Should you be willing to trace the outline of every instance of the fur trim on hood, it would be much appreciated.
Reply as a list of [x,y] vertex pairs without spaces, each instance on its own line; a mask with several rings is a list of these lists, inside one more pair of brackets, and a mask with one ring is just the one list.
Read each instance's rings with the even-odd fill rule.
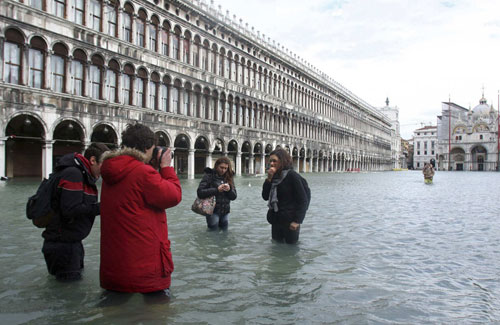
[[113,151],[108,151],[103,154],[102,159],[103,162],[108,159],[114,158],[119,156],[126,155],[130,156],[141,162],[148,163],[146,153],[140,151],[136,149],[127,147],[123,147],[125,148],[115,150]]

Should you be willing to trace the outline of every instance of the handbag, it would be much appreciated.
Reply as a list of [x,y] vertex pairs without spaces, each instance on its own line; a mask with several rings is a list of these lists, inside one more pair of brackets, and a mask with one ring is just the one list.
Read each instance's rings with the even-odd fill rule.
[[196,213],[204,216],[208,216],[212,215],[215,207],[216,201],[215,196],[212,196],[207,198],[201,199],[197,197],[193,203],[191,209],[192,211]]

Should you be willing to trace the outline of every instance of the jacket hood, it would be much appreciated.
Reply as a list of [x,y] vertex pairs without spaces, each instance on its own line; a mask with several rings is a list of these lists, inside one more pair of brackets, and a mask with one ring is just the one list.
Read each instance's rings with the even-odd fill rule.
[[101,168],[101,176],[105,182],[112,184],[119,182],[137,167],[145,164],[147,158],[146,154],[136,149],[128,148],[118,150],[105,152],[102,158],[103,162]]
[[71,153],[63,156],[59,159],[54,170],[59,171],[68,167],[74,167],[78,168],[87,179],[90,184],[94,184],[96,180],[91,173],[90,162],[82,155],[78,153]]
[[203,171],[205,172],[203,173],[214,173],[215,171],[215,170],[209,167],[205,167]]

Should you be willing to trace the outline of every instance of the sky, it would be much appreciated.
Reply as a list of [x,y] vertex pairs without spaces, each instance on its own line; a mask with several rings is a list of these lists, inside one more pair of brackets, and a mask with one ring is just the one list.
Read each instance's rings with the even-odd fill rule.
[[399,107],[401,135],[404,139],[411,139],[414,130],[426,125],[436,125],[437,116],[441,114],[441,103],[449,100],[466,108],[477,106],[483,93],[488,103],[498,109],[498,95],[500,88],[500,0],[260,0],[215,0],[214,4],[221,7],[224,15],[228,9],[230,17],[236,16],[237,22],[241,18],[243,22],[286,48],[331,77],[369,104],[377,108],[385,106],[385,100],[389,97],[389,105]]

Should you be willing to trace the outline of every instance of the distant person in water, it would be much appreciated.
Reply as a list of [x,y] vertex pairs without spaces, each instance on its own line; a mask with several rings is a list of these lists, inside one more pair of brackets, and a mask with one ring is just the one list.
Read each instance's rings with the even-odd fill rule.
[[431,163],[425,163],[423,170],[423,173],[425,182],[432,182],[435,172],[433,167]]
[[197,192],[198,197],[202,199],[214,196],[216,197],[216,203],[213,214],[206,217],[206,220],[208,228],[214,230],[218,228],[223,229],[227,229],[230,210],[230,201],[237,199],[237,194],[233,178],[234,173],[232,169],[230,160],[226,157],[222,157],[216,160],[215,165],[213,169],[208,167],[204,169],[205,173],[198,187]]
[[292,159],[286,150],[280,148],[271,152],[269,161],[270,167],[267,172],[267,177],[263,185],[262,196],[264,200],[268,201],[268,207],[267,220],[272,226],[272,236],[273,240],[284,241],[289,244],[294,244],[299,240],[300,226],[304,219],[309,202],[308,188],[305,181],[292,167]]

